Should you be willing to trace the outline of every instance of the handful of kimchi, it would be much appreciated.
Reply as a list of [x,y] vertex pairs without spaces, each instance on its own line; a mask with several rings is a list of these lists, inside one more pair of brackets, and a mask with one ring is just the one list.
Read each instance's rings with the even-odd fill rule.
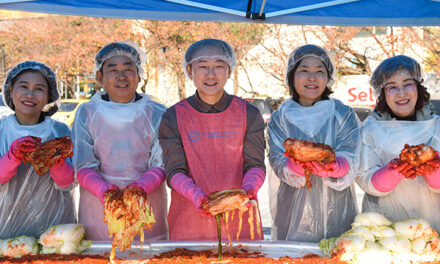
[[[315,161],[323,164],[333,162],[337,159],[336,158],[335,151],[329,146],[325,144],[304,140],[291,139],[289,138],[284,141],[285,153],[286,156],[293,159],[304,163],[306,162]],[[309,168],[303,165],[305,174],[306,182],[306,188],[311,189],[312,185],[312,181],[311,172]]]
[[435,151],[432,147],[422,144],[411,146],[409,144],[405,144],[405,145],[400,154],[399,157],[400,162],[406,162],[410,164],[415,167],[419,167],[420,165],[424,164],[428,161],[433,160],[437,158]]
[[[70,137],[65,136],[63,137],[55,138],[40,144],[36,148],[34,152],[26,153],[25,160],[31,163],[36,173],[40,176],[45,175],[56,162],[61,159],[73,156],[73,145],[72,141]],[[35,139],[39,142],[41,142],[41,138],[33,137]]]
[[209,203],[203,204],[202,208],[207,210],[214,216],[220,213],[226,212],[231,210],[238,209],[243,211],[247,211],[246,203],[250,201],[246,193],[243,189],[229,189],[225,190],[208,194]]
[[105,216],[104,220],[108,225],[108,230],[110,237],[113,237],[112,250],[110,257],[111,262],[113,262],[116,246],[122,251],[124,251],[128,248],[131,248],[131,243],[136,235],[139,234],[141,243],[144,241],[144,228],[151,230],[155,220],[150,203],[145,192],[134,187],[129,187],[122,190],[113,190],[106,193],[104,209]]
[[[261,221],[257,203],[255,200],[249,200],[246,192],[242,189],[228,189],[223,191],[213,192],[208,195],[209,203],[202,204],[202,208],[209,211],[213,216],[221,215],[226,225],[226,231],[228,235],[229,241],[231,241],[229,230],[229,217],[231,213],[231,219],[232,221],[236,210],[238,211],[239,225],[238,231],[236,235],[238,241],[242,226],[242,220],[244,212],[249,212],[249,217],[248,222],[250,226],[251,239],[254,239],[254,212],[256,222],[255,224],[257,232],[259,238],[261,238],[261,234],[260,225]],[[249,208],[245,205],[250,202],[251,206]]]

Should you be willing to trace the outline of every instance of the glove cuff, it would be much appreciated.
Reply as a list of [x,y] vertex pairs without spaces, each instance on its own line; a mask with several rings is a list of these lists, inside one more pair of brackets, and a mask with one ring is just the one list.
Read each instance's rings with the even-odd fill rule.
[[154,167],[147,171],[141,178],[136,181],[136,184],[140,187],[148,194],[150,193],[158,187],[164,182],[165,178],[165,174],[164,170],[159,167]]
[[72,165],[65,161],[62,165],[54,165],[50,170],[50,175],[57,185],[64,188],[64,187],[68,187],[70,185],[74,182],[74,171]]
[[394,169],[390,168],[387,166],[385,166],[374,173],[371,180],[372,184],[378,191],[383,192],[389,192],[393,190],[400,182],[404,177],[401,173]]
[[186,175],[182,173],[177,173],[172,177],[171,182],[171,186],[174,190],[188,199],[193,202],[194,205],[198,208],[199,208],[204,198],[208,199],[207,198],[207,196],[202,190],[199,186],[194,183],[193,179]]
[[440,189],[440,170],[438,167],[436,170],[429,175],[425,176],[425,180],[428,185],[432,188],[436,189]]
[[80,185],[91,193],[98,198],[99,198],[102,203],[104,202],[104,195],[106,191],[110,188],[111,184],[109,184],[103,179],[99,173],[92,169],[88,168],[81,168],[77,173],[77,179]]
[[287,159],[286,164],[287,168],[291,170],[295,175],[298,175],[303,177],[305,176],[305,172],[303,167],[297,164],[290,159]]
[[333,175],[330,175],[331,177],[336,178],[340,178],[344,176],[348,173],[350,168],[348,162],[345,158],[341,157],[336,157],[337,168],[336,169]]
[[242,189],[246,191],[247,192],[253,192],[252,195],[255,196],[258,191],[261,187],[264,182],[266,176],[264,171],[260,168],[254,167],[256,168],[252,168],[246,172],[243,178],[242,183]]

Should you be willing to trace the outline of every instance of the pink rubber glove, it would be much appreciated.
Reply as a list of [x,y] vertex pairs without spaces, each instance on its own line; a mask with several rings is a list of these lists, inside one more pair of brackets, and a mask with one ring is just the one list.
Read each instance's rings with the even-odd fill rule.
[[16,173],[19,165],[23,162],[19,159],[18,159],[8,151],[7,153],[0,158],[0,184],[4,184],[8,182]]
[[400,182],[405,176],[406,169],[408,164],[406,163],[399,165],[396,160],[392,160],[384,167],[376,171],[373,175],[371,180],[373,185],[378,191],[383,192],[389,192],[393,190]]
[[172,178],[170,183],[172,188],[177,192],[185,197],[192,202],[197,209],[197,211],[203,215],[208,216],[212,216],[212,214],[207,210],[202,209],[202,204],[210,202],[207,195],[203,192],[201,188],[194,183],[193,179],[182,173],[176,173]]
[[25,153],[34,152],[37,146],[41,144],[41,138],[35,139],[29,136],[25,136],[27,137],[22,137],[17,139],[13,141],[8,152],[8,153],[12,154],[15,158],[20,160],[24,160],[24,155]]
[[[435,189],[440,189],[440,160],[436,158],[436,160],[429,161],[424,165],[422,165],[418,168],[416,170],[419,174],[420,175],[424,176],[425,178],[426,183],[431,187]],[[423,174],[419,172],[423,169]]]
[[292,158],[289,158],[286,163],[286,166],[295,174],[299,176],[301,176],[305,177],[305,173],[304,169],[305,163],[298,161]]
[[59,159],[50,169],[50,175],[57,185],[61,187],[66,187],[70,185],[74,182],[74,171],[72,165],[71,165],[67,162],[65,162],[65,159]]
[[128,185],[127,187],[131,187],[140,188],[148,194],[150,193],[162,184],[165,179],[165,174],[164,170],[159,167],[154,167],[149,170],[140,178],[135,182]]
[[12,143],[8,152],[0,158],[0,184],[5,184],[16,174],[18,167],[21,163],[24,158],[24,153],[29,152],[33,152],[38,144],[40,144],[40,142],[31,137],[28,136],[17,139]]
[[116,185],[107,183],[99,174],[99,173],[92,169],[88,168],[82,168],[77,173],[77,178],[80,185],[91,193],[95,196],[100,200],[103,205],[105,201],[105,193],[111,190],[117,190],[119,189]]
[[320,163],[315,161],[307,162],[306,165],[312,172],[314,174],[321,177],[328,177],[339,178],[345,176],[349,171],[349,165],[346,159],[341,157],[336,157],[336,158],[335,162],[328,163],[324,164],[320,164]]
[[257,193],[258,191],[261,187],[264,182],[265,178],[265,173],[262,169],[258,168],[252,168],[246,172],[243,178],[242,183],[242,189],[245,190],[250,200],[256,197],[257,197]]

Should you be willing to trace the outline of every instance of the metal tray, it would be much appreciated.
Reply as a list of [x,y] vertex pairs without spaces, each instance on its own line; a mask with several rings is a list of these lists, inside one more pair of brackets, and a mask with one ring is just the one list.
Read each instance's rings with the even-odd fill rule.
[[[241,248],[251,251],[255,251],[263,253],[267,257],[275,258],[287,256],[289,257],[296,258],[302,257],[307,254],[315,254],[320,256],[324,256],[317,243],[307,243],[291,241],[287,242],[283,241],[260,241],[256,242],[252,241],[244,241],[239,243],[234,242],[230,244],[223,243],[223,251],[230,250],[238,250]],[[142,248],[139,242],[133,242],[131,249],[122,252],[117,249],[116,252],[116,257],[124,260],[133,259],[143,259],[150,258],[157,254],[173,250],[177,248],[184,248],[192,250],[207,250],[212,249],[215,253],[219,242],[211,241],[155,241],[151,242],[143,243]],[[83,252],[83,254],[94,254],[103,255],[111,251],[111,242],[93,242],[91,247]]]

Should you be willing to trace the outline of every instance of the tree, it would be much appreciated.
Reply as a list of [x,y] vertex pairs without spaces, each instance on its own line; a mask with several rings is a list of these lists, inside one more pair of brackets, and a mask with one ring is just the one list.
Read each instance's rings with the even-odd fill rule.
[[[138,27],[146,30],[149,34],[144,34],[145,49],[149,52],[150,57],[149,69],[157,73],[157,69],[162,68],[172,76],[175,76],[178,88],[179,98],[182,99],[186,97],[185,79],[186,79],[184,70],[182,66],[183,57],[186,50],[193,42],[207,38],[215,38],[224,40],[231,44],[235,51],[239,68],[244,66],[246,59],[246,55],[249,49],[256,45],[262,37],[263,31],[262,27],[256,24],[234,23],[191,22],[161,21],[138,21]],[[237,76],[233,79],[236,80]]]
[[398,27],[400,28],[390,27],[381,28],[375,27],[310,27],[309,30],[324,44],[323,47],[335,53],[337,59],[336,64],[340,75],[371,74],[373,70],[371,66],[371,61],[381,61],[389,57],[399,54],[404,54],[415,44],[423,45],[423,42],[414,42],[413,34],[416,32],[412,28]]
[[103,46],[112,41],[130,39],[134,39],[136,35],[132,33],[130,20],[67,16],[50,15],[42,17],[34,17],[12,20],[4,24],[6,29],[0,36],[0,40],[3,45],[4,51],[6,55],[6,68],[10,68],[14,65],[25,60],[39,60],[49,65],[56,71],[59,78],[67,83],[72,83],[77,75],[85,76],[94,75],[93,71],[94,57]]
[[[399,54],[404,54],[408,52],[417,53],[420,57],[424,57],[420,50],[413,49],[416,47],[422,47],[426,44],[418,37],[418,31],[413,28],[397,28],[391,27],[385,28],[363,27],[343,27],[321,26],[297,26],[275,25],[265,25],[265,31],[264,35],[268,37],[262,39],[259,44],[262,48],[265,55],[257,54],[251,55],[259,67],[282,85],[284,81],[284,70],[287,59],[289,55],[296,47],[306,44],[315,44],[321,46],[329,51],[334,62],[339,75],[344,75],[371,74],[375,66],[384,59]],[[266,56],[266,60],[258,59]]]

